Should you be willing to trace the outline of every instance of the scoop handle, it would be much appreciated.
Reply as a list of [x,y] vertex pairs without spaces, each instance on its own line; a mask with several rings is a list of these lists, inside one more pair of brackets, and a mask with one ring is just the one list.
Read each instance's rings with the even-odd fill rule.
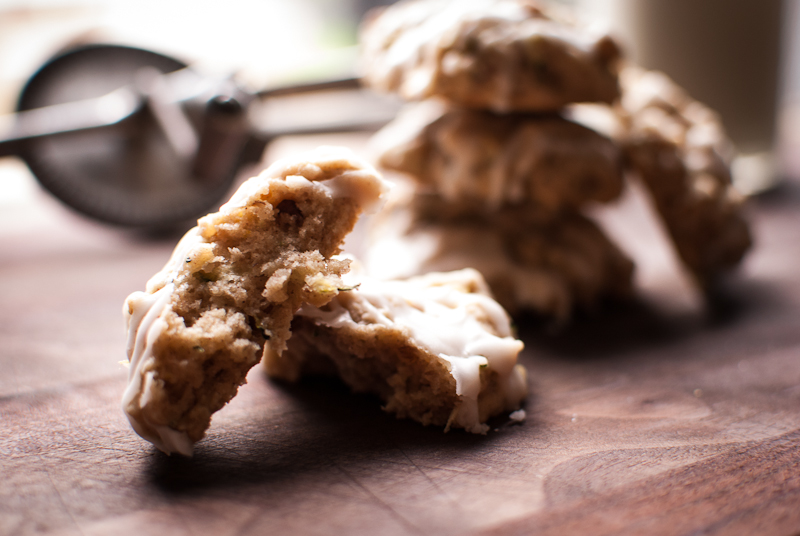
[[140,110],[143,104],[143,100],[140,95],[124,86],[101,97],[54,105],[6,115],[0,115],[0,156],[10,156],[19,154],[21,146],[28,140],[115,125],[130,117]]

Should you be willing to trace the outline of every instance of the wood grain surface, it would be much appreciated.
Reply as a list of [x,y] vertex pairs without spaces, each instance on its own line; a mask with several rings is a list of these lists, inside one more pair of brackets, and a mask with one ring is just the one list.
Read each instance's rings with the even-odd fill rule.
[[[428,428],[384,414],[373,398],[352,395],[333,380],[310,380],[291,387],[271,382],[255,367],[237,398],[214,417],[211,428],[191,459],[165,456],[133,433],[119,407],[125,379],[121,301],[163,265],[176,239],[140,238],[83,221],[40,192],[31,206],[17,207],[0,214],[0,534],[106,535],[171,534],[253,535],[258,534],[758,534],[793,535],[800,530],[800,188],[791,182],[749,207],[758,244],[738,275],[716,290],[706,307],[691,298],[668,300],[688,291],[678,278],[651,278],[635,302],[604,307],[558,330],[534,318],[517,319],[531,388],[523,424],[497,419],[486,437]],[[633,204],[615,217],[619,229],[639,229]]]

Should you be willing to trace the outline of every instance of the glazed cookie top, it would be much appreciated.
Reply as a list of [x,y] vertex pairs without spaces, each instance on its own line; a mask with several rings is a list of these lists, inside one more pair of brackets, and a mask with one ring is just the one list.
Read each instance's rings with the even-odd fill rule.
[[362,30],[363,66],[364,83],[378,90],[395,92],[409,101],[438,96],[463,106],[500,112],[521,111],[552,111],[574,102],[613,102],[619,95],[616,66],[621,53],[617,45],[608,35],[597,35],[586,29],[578,29],[568,23],[555,20],[531,0],[412,0],[393,5],[368,18]]
[[486,367],[496,372],[506,396],[515,405],[527,394],[523,373],[515,364],[524,344],[513,336],[509,316],[493,298],[483,278],[475,269],[466,269],[448,273],[432,273],[402,281],[383,281],[362,276],[353,291],[341,293],[322,309],[306,305],[297,313],[335,329],[349,329],[360,333],[364,339],[374,336],[374,325],[402,332],[412,344],[445,362],[456,383],[456,393],[462,400],[462,406],[452,418],[452,424],[475,433],[485,433],[489,428],[478,419],[478,399],[481,389],[480,369]]

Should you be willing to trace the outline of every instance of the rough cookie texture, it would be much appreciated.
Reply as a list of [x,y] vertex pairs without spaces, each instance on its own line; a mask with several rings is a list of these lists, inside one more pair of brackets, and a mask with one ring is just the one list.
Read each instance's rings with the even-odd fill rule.
[[463,106],[500,112],[519,111],[554,111],[571,102],[611,102],[619,95],[616,67],[620,54],[619,46],[607,35],[594,35],[587,29],[580,30],[543,12],[539,4],[530,0],[413,0],[398,3],[370,16],[362,28],[362,39],[364,82],[375,89],[398,93],[403,99],[416,100],[437,96]]
[[556,115],[498,115],[488,112],[464,110],[429,101],[415,105],[376,135],[373,141],[381,167],[409,174],[420,186],[436,193],[450,202],[481,201],[490,209],[497,209],[506,204],[532,203],[538,205],[537,210],[558,211],[577,208],[590,201],[607,202],[619,196],[623,186],[622,153],[612,141],[590,129]]
[[218,212],[205,216],[180,241],[167,265],[147,283],[146,291],[130,294],[123,308],[128,328],[129,384],[123,399],[123,408],[136,432],[165,452],[191,455],[193,443],[202,438],[213,414],[234,396],[250,368],[260,360],[266,340],[278,352],[286,346],[293,314],[304,302],[320,306],[334,298],[342,284],[340,276],[348,270],[348,261],[331,259],[363,210],[372,207],[385,190],[385,183],[368,164],[361,162],[345,149],[323,148],[300,157],[277,162],[259,176],[248,180]]
[[491,297],[484,281],[474,269],[444,274],[431,274],[403,281],[380,281],[364,277],[354,290],[341,293],[324,307],[302,306],[292,324],[292,337],[284,354],[267,352],[265,362],[267,373],[274,377],[293,381],[303,374],[332,371],[355,391],[375,394],[383,400],[386,410],[402,418],[410,418],[425,424],[462,428],[474,433],[488,432],[487,419],[502,412],[518,409],[527,392],[524,367],[515,363],[524,344],[512,336],[507,314]]
[[566,320],[575,308],[590,309],[605,297],[622,298],[631,295],[633,264],[590,219],[575,213],[566,213],[552,218],[525,206],[509,207],[500,212],[480,212],[448,203],[435,196],[416,193],[410,201],[398,197],[374,224],[377,235],[365,257],[365,264],[371,275],[386,279],[407,277],[432,271],[446,271],[469,267],[477,269],[486,279],[496,299],[512,314],[525,310],[532,310],[560,321]]
[[732,148],[715,113],[690,97],[670,79],[661,73],[629,67],[622,74],[624,93],[621,103],[621,111],[626,127],[623,143],[628,164],[640,177],[648,190],[681,258],[701,284],[707,284],[719,274],[737,265],[751,245],[750,231],[741,211],[742,198],[731,184],[729,165]]

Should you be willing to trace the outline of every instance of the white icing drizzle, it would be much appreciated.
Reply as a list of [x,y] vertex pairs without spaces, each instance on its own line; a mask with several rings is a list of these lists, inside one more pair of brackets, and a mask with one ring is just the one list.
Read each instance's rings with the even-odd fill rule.
[[311,306],[305,306],[297,313],[334,328],[357,324],[341,300],[354,300],[361,315],[361,323],[373,323],[404,330],[415,344],[446,362],[456,382],[456,394],[462,398],[462,403],[451,418],[452,422],[472,432],[485,433],[489,428],[479,422],[478,397],[480,393],[480,368],[485,365],[496,371],[504,384],[507,400],[517,403],[523,398],[526,389],[521,370],[515,367],[518,355],[524,344],[512,337],[508,317],[500,305],[486,294],[465,292],[441,282],[477,282],[482,290],[486,288],[482,278],[475,270],[467,269],[449,274],[431,274],[406,281],[383,281],[367,278],[345,298],[341,295],[330,303],[324,311]]
[[181,278],[182,269],[188,259],[197,248],[207,247],[207,243],[200,234],[199,228],[195,227],[188,231],[177,245],[164,268],[150,279],[147,284],[147,292],[134,292],[127,298],[123,307],[123,314],[126,321],[128,338],[126,351],[130,363],[128,385],[123,396],[122,404],[123,410],[135,431],[142,437],[167,454],[178,452],[187,456],[192,456],[192,442],[186,433],[149,421],[141,410],[149,401],[152,389],[153,373],[143,373],[146,364],[155,359],[152,346],[166,325],[162,316],[169,303],[175,288],[175,282]]
[[[128,322],[128,355],[130,363],[128,385],[123,396],[122,404],[123,410],[135,431],[165,453],[178,452],[187,456],[192,456],[192,443],[187,434],[149,421],[141,412],[141,408],[146,406],[152,392],[153,372],[143,373],[145,365],[154,359],[152,346],[166,325],[161,316],[168,305],[174,289],[174,283],[169,283],[153,294],[138,292],[131,294],[125,302],[124,313]],[[142,415],[142,420],[138,419],[135,414]]]

